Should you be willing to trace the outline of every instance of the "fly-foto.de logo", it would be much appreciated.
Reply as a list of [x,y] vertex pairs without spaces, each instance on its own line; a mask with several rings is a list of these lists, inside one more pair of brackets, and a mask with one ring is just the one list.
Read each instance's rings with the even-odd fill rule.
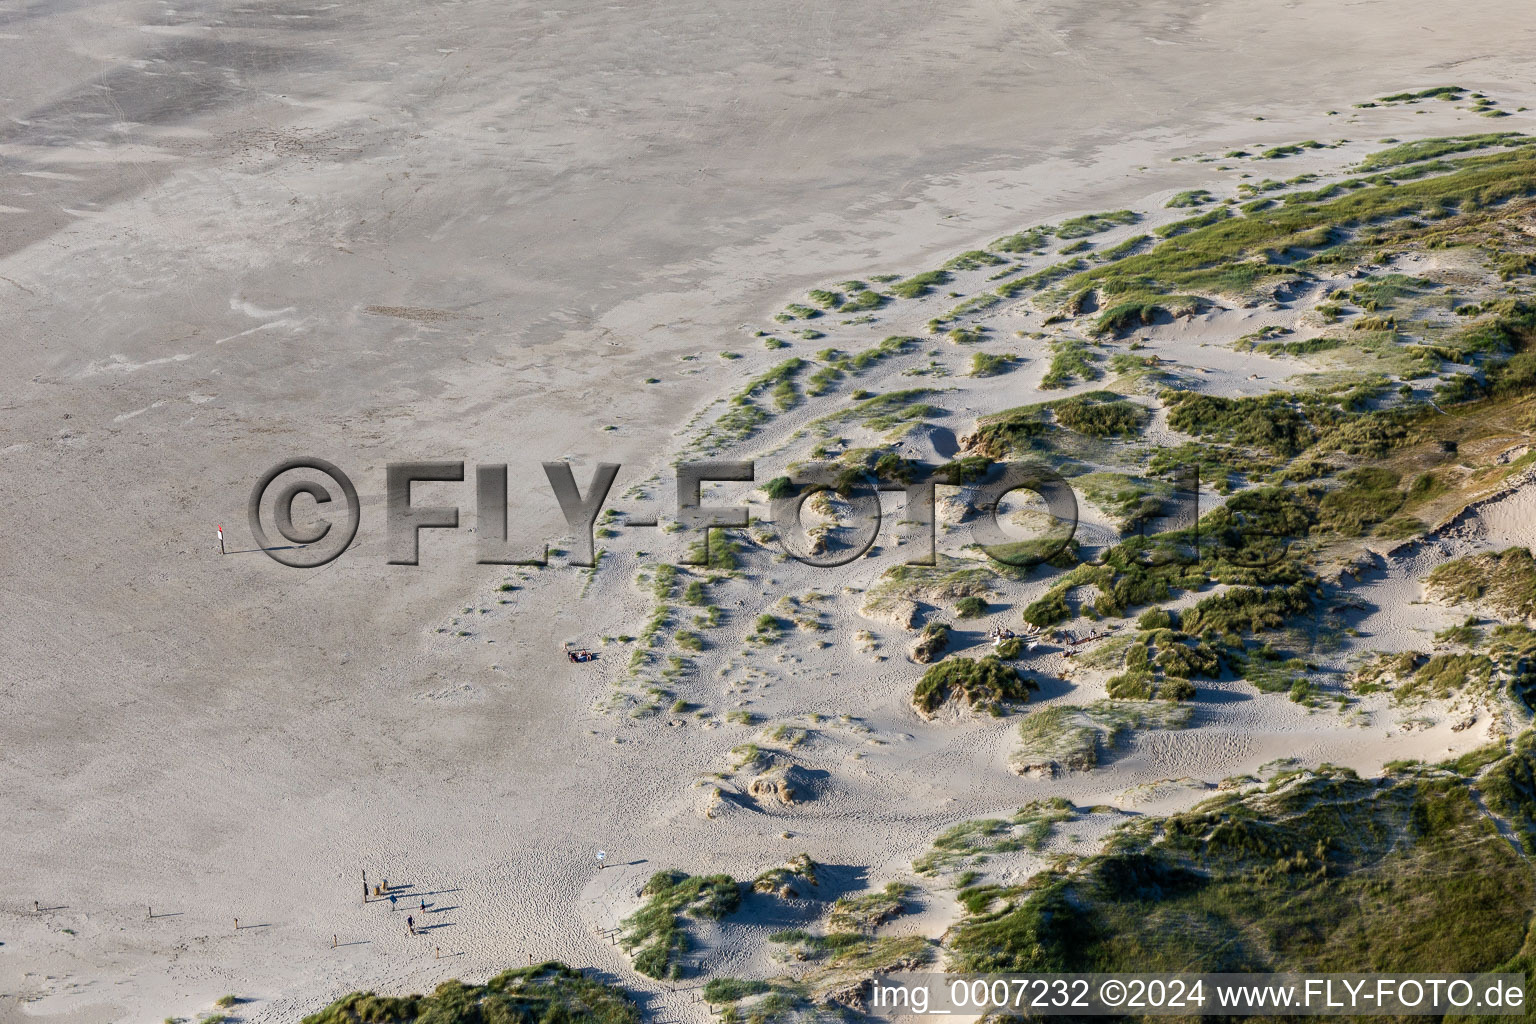
[[[908,550],[907,565],[936,564],[936,486],[963,486],[976,513],[969,540],[996,561],[1020,568],[1081,557],[1074,541],[1079,522],[1078,500],[1068,480],[1046,464],[969,459],[934,467],[902,459],[897,467],[865,469],[830,463],[803,464],[767,482],[770,528],[781,550],[803,564],[828,568],[844,565],[867,553],[882,530],[881,492],[902,492],[906,506],[895,529]],[[402,461],[385,465],[385,523],[388,564],[418,565],[422,530],[459,530],[464,508],[473,510],[477,563],[496,565],[548,565],[548,539],[527,536],[509,516],[509,485],[523,493],[533,489],[530,480],[512,480],[506,463],[475,464],[464,504],[419,504],[412,486],[423,483],[467,483],[463,461]],[[355,540],[362,518],[358,492],[351,478],[333,463],[315,457],[295,457],[276,464],[255,483],[248,502],[248,521],[258,548],[283,565],[312,569],[335,560]],[[751,461],[699,461],[676,466],[676,505],[672,518],[679,528],[680,565],[708,564],[711,529],[748,527],[750,516],[746,506],[705,505],[701,496],[704,483],[756,483],[756,464]],[[583,491],[569,462],[542,462],[544,480],[574,539],[568,563],[588,567],[595,565],[595,530],[621,466],[600,462]],[[1162,541],[1148,559],[1192,561],[1201,559],[1198,469],[1186,465],[1173,471],[1171,487],[1154,515],[1139,520],[1136,533]],[[1224,537],[1213,539],[1221,557],[1257,567],[1273,564],[1285,555],[1286,539],[1262,532],[1257,546],[1238,515],[1227,517]],[[1050,524],[1038,537],[1020,541],[1003,530],[1000,512],[1006,498],[1019,491],[1031,493]],[[835,543],[826,543],[827,530],[807,530],[801,516],[807,499],[823,491],[837,496]],[[657,514],[631,508],[607,525],[654,529],[662,525]]]

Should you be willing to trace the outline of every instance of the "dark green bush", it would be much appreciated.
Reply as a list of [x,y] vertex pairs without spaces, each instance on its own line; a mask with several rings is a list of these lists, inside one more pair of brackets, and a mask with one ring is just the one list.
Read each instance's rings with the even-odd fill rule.
[[930,667],[920,680],[913,694],[913,705],[923,712],[931,714],[952,698],[961,699],[974,707],[986,709],[993,714],[1000,714],[1004,703],[1023,703],[1037,686],[1033,681],[1025,679],[1011,666],[991,655],[976,660],[960,657],[952,657]]

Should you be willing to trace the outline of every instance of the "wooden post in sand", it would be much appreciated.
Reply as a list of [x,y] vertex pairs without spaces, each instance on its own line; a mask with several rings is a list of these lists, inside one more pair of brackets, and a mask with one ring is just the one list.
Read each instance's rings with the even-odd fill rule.
[[237,932],[240,929],[237,916],[234,920],[234,928]]
[[435,947],[435,959],[440,960],[441,954],[440,947]]
[[337,935],[333,934],[333,938],[332,949],[337,948],[338,942]]

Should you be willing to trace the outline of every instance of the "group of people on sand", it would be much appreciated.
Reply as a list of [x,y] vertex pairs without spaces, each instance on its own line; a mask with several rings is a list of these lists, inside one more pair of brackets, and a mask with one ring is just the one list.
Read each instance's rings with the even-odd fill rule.
[[597,660],[598,654],[585,648],[579,648],[573,649],[570,643],[566,642],[564,645],[565,652],[569,660],[573,663],[584,663]]

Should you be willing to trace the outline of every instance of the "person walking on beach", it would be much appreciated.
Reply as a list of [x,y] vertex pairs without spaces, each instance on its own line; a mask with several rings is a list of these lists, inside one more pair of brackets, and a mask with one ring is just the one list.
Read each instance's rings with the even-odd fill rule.
[[414,923],[413,916],[408,915],[407,919],[408,933],[415,936]]
[[389,898],[391,905],[391,912],[396,911],[396,894],[390,892]]
[[423,897],[420,902],[420,912],[425,913],[427,910],[427,903]]

